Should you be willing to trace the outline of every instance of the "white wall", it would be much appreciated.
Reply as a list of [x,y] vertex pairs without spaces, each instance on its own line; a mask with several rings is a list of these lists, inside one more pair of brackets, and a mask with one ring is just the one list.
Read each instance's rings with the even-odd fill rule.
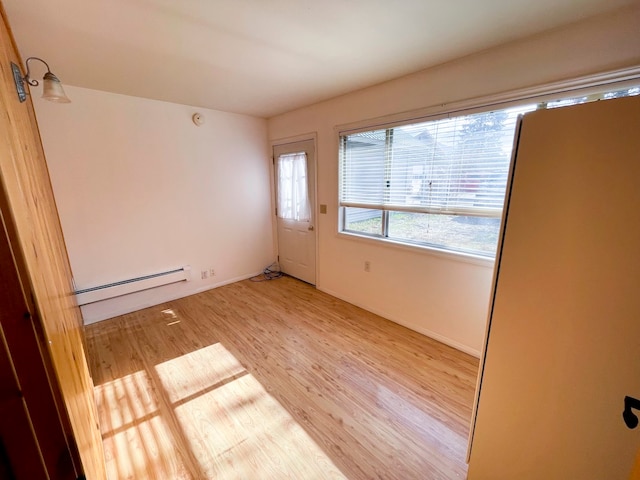
[[[67,105],[52,104],[36,97],[34,103],[75,281],[78,288],[90,287],[188,265],[192,266],[193,280],[83,306],[82,311],[87,323],[194,293],[258,273],[275,259],[270,209],[271,204],[269,158],[265,119],[67,86],[67,93],[73,102]],[[203,114],[207,122],[199,128],[192,123],[191,116],[196,112]],[[199,271],[215,268],[215,276],[202,281]]]
[[[479,354],[483,340],[492,275],[492,263],[471,262],[449,256],[438,256],[425,251],[387,246],[376,242],[349,238],[337,234],[338,214],[338,147],[336,126],[443,104],[640,64],[640,8],[636,6],[498,48],[273,118],[269,119],[269,138],[275,140],[317,131],[318,145],[318,204],[328,205],[328,214],[319,216],[318,233],[319,245],[318,288],[473,354]],[[371,273],[365,273],[362,266],[365,260],[371,261]]]

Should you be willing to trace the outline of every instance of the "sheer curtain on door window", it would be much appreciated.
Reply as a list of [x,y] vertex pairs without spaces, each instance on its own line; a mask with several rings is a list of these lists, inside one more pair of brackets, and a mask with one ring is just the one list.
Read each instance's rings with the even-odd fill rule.
[[285,219],[299,221],[310,221],[310,207],[308,190],[307,167],[307,158],[306,153],[296,153],[278,156],[278,217]]

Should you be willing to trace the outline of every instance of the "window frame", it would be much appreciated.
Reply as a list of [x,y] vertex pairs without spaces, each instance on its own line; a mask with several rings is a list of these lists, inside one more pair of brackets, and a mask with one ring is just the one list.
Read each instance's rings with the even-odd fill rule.
[[[384,129],[386,130],[405,125],[434,121],[439,119],[470,115],[477,113],[496,111],[528,105],[537,104],[539,108],[546,108],[546,103],[575,97],[586,97],[640,86],[640,67],[578,78],[564,82],[558,82],[528,89],[516,90],[497,95],[476,98],[448,104],[442,104],[410,112],[394,114],[335,127],[334,131],[337,137],[338,171],[338,213],[337,232],[339,236],[381,243],[441,255],[451,256],[455,258],[476,260],[482,263],[495,261],[495,254],[487,255],[468,251],[445,248],[427,243],[389,237],[389,212],[400,210],[379,208],[382,213],[380,234],[368,234],[347,229],[346,206],[341,205],[342,171],[342,160],[343,143],[348,135]],[[499,217],[503,222],[503,212]]]

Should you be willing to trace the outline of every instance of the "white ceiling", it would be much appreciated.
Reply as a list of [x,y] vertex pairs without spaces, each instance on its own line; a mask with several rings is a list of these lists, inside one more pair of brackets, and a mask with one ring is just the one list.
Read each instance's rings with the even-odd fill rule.
[[407,74],[507,42],[637,2],[632,0],[100,0],[3,0],[22,57],[42,56],[65,84],[234,112],[268,117]]

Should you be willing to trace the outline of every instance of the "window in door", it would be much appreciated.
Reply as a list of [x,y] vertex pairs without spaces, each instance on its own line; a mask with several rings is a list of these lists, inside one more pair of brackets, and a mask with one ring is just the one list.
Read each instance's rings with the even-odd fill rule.
[[311,213],[308,190],[307,165],[307,156],[305,152],[281,155],[278,158],[277,212],[277,216],[282,219],[300,221],[309,221],[311,217]]

